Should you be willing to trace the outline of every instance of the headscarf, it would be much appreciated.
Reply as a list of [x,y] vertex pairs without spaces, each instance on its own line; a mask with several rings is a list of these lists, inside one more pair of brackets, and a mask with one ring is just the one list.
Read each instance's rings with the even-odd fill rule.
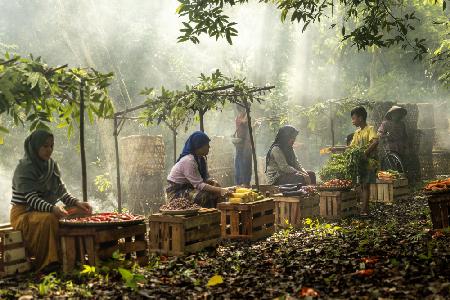
[[195,131],[195,132],[191,134],[185,143],[184,147],[177,161],[178,162],[182,158],[187,155],[192,154],[194,157],[198,165],[198,169],[203,180],[208,180],[208,175],[206,158],[195,154],[196,150],[202,147],[210,142],[210,138],[203,132],[199,131]]
[[27,137],[24,143],[24,157],[19,162],[14,173],[13,181],[13,185],[18,192],[23,193],[29,193],[35,191],[45,192],[53,190],[55,193],[60,184],[60,177],[59,168],[52,158],[46,161],[39,158],[38,151],[46,142],[49,137],[54,137],[51,132],[43,130],[37,130]]
[[298,166],[296,164],[297,158],[293,148],[289,143],[289,139],[295,139],[299,132],[296,128],[290,125],[286,125],[279,129],[275,139],[268,151],[266,157],[266,172],[267,170],[267,166],[269,162],[272,149],[276,146],[280,148],[284,155],[287,163],[291,166],[295,168]]

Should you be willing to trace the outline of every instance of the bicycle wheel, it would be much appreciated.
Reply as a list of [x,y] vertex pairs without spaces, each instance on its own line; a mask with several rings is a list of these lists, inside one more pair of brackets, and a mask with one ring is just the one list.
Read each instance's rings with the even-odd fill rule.
[[387,170],[392,170],[396,171],[400,173],[405,173],[405,169],[404,169],[402,161],[398,155],[398,154],[390,152],[385,155],[381,162],[381,166],[382,170],[386,171]]

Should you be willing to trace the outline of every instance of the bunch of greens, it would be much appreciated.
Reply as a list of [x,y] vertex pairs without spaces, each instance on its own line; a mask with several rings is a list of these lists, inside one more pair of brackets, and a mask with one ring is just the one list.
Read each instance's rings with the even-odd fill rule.
[[361,176],[367,173],[368,163],[367,159],[364,154],[365,147],[349,147],[344,153],[338,154],[332,154],[329,160],[319,172],[319,175],[322,181],[333,180],[331,179],[351,180],[356,183],[358,174]]

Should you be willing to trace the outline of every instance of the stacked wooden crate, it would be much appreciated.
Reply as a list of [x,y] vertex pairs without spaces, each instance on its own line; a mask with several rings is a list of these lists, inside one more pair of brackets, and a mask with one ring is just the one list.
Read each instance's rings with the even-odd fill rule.
[[359,192],[352,190],[348,191],[320,191],[320,216],[327,219],[337,219],[341,218],[355,215],[359,213]]
[[306,218],[316,217],[320,215],[320,199],[319,195],[311,196],[307,197],[299,196],[292,196],[286,197],[281,195],[274,195],[275,209],[275,223],[278,228],[285,228],[289,226],[298,227],[302,226],[302,220]]
[[191,216],[175,215],[170,215],[154,214],[149,217],[149,233],[150,251],[165,255],[183,255],[189,253],[194,253],[209,247],[215,247],[218,243],[221,236],[220,217],[220,212],[215,209],[203,209],[196,215]]
[[144,265],[148,264],[148,246],[146,236],[147,232],[146,225],[143,220],[143,223],[130,225],[113,225],[109,226],[101,225],[87,225],[83,227],[77,227],[60,224],[59,235],[60,237],[64,272],[69,272],[73,270],[77,264],[98,265],[100,261],[111,258],[114,252],[118,251],[125,254],[127,259],[135,259],[140,265]]
[[450,218],[449,220],[450,212],[450,193],[445,193],[441,194],[430,195],[428,198],[428,202],[430,210],[433,227],[435,229],[440,229],[449,227],[450,223]]
[[274,231],[275,216],[274,215],[275,204],[273,198],[265,198],[265,199],[249,203],[233,204],[227,202],[219,203],[218,208],[221,212],[221,218],[222,238],[257,240],[272,235]]
[[404,178],[397,178],[399,179],[394,179],[390,181],[385,181],[377,179],[376,183],[370,185],[370,201],[374,202],[393,203],[394,201],[405,200],[409,197],[410,190],[408,184],[408,179]]
[[21,231],[14,230],[9,224],[2,224],[0,227],[0,278],[17,274],[26,272],[30,270],[30,264],[27,257],[22,235]]

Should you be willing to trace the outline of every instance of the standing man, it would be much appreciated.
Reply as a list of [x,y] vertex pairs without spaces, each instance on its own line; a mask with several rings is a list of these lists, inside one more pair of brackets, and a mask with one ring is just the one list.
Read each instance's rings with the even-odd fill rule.
[[235,164],[235,184],[241,186],[250,187],[250,185],[252,174],[252,151],[250,138],[248,126],[248,121],[246,111],[242,106],[236,105],[238,114],[235,121],[236,129],[233,140],[236,149]]
[[357,129],[350,144],[350,147],[367,147],[364,153],[366,162],[364,162],[366,170],[362,170],[359,175],[360,176],[362,205],[361,210],[361,215],[365,216],[368,214],[369,202],[369,185],[376,182],[376,168],[375,168],[369,164],[369,159],[375,158],[376,154],[375,150],[378,144],[378,138],[377,133],[374,127],[367,124],[367,112],[365,108],[361,106],[354,108],[351,112],[352,123]]

